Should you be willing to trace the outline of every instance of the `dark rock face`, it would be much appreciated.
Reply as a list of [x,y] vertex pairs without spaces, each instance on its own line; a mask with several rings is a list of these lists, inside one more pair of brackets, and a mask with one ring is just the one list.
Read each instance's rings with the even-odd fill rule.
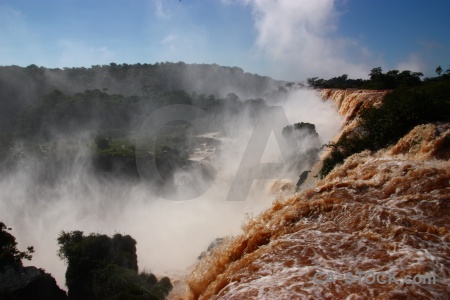
[[296,191],[298,191],[302,185],[306,180],[307,179],[310,172],[312,171],[309,170],[305,170],[307,171],[303,171],[299,177],[299,181],[298,179],[296,186]]
[[200,255],[197,259],[201,260],[203,258],[207,255],[211,254],[212,250],[216,247],[218,246],[223,242],[224,238],[216,238],[215,240],[211,242],[206,251],[202,252]]
[[48,300],[57,300],[68,299],[65,291],[61,290],[58,286],[54,278],[50,274],[46,273],[41,269],[37,269],[36,267],[19,267],[9,266],[0,271],[0,299],[29,300],[27,299]]
[[[301,122],[284,127],[282,131],[282,134],[290,148],[289,162],[291,161],[295,170],[299,172],[306,169],[310,169],[315,162],[319,159],[318,155],[321,145],[319,137],[314,124]],[[303,183],[304,180],[300,182]]]

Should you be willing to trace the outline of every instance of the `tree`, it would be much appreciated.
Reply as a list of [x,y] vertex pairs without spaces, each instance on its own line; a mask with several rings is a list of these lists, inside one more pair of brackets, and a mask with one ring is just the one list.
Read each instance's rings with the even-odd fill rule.
[[234,93],[231,93],[227,94],[226,98],[227,102],[235,103],[239,101],[239,97]]
[[31,246],[27,247],[27,251],[22,252],[17,249],[17,243],[15,237],[8,232],[12,229],[8,227],[2,222],[0,222],[0,268],[7,266],[7,265],[22,266],[22,259],[32,260],[32,255],[30,254],[34,253],[34,247]]
[[163,278],[158,282],[153,274],[138,274],[136,247],[136,241],[128,235],[115,234],[112,238],[106,235],[92,234],[85,236],[82,231],[63,232],[58,237],[59,250],[58,255],[68,263],[66,274],[66,284],[68,288],[68,294],[71,299],[165,299],[172,287],[168,278]]
[[318,77],[314,77],[312,78],[307,78],[307,82],[310,87],[317,88],[323,88],[325,83],[325,80],[323,79],[319,79]]
[[442,67],[440,66],[438,66],[435,71],[438,75],[439,77],[441,75],[442,71]]
[[378,68],[373,68],[369,74],[370,78],[370,80],[375,81],[379,81],[381,78],[383,74],[382,72],[382,68],[380,67],[376,67]]

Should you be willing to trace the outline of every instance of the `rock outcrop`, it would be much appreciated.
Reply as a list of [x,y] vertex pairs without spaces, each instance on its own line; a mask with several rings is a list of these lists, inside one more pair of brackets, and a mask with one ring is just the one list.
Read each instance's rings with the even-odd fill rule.
[[40,300],[59,300],[68,299],[65,291],[59,288],[54,278],[43,270],[32,266],[26,267],[19,267],[9,266],[0,271],[0,299],[4,299],[27,300],[31,299]]

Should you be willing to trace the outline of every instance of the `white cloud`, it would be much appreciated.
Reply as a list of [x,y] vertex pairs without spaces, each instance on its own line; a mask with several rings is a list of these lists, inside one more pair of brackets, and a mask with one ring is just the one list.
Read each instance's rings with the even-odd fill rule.
[[242,4],[251,6],[253,14],[255,27],[258,35],[255,44],[257,53],[264,59],[270,60],[272,71],[279,77],[297,79],[315,76],[326,77],[340,75],[344,73],[348,74],[352,77],[366,77],[369,68],[366,62],[371,55],[370,51],[352,39],[336,36],[337,12],[334,4],[335,0],[299,0],[295,1],[285,0],[241,0]]
[[22,12],[16,9],[6,6],[0,6],[0,25],[2,28],[0,35],[2,36],[9,32],[12,32],[18,34],[26,33],[27,31],[26,19]]
[[166,44],[170,43],[176,39],[178,37],[174,34],[168,34],[161,42],[162,44]]
[[171,15],[169,11],[165,10],[163,7],[163,1],[161,0],[155,0],[156,11],[155,12],[156,16],[161,19],[170,19]]
[[175,28],[160,38],[158,45],[154,51],[150,54],[155,61],[169,61],[174,62],[183,61],[187,63],[208,63],[208,56],[211,52],[209,47],[206,30],[204,28],[196,27],[192,27],[188,28]]
[[59,57],[58,62],[58,67],[84,66],[88,66],[102,64],[108,64],[114,61],[115,57],[115,54],[105,46],[98,47],[90,46],[86,45],[84,42],[65,39],[59,42],[60,47],[62,47],[62,51]]
[[35,42],[35,36],[30,32],[29,27],[26,21],[26,16],[19,10],[6,6],[0,6],[0,65],[21,64],[20,56],[27,55],[36,57],[35,49],[29,50],[33,47],[30,46],[31,42]]
[[405,70],[409,70],[415,72],[422,72],[426,69],[426,65],[418,54],[413,53],[405,60],[401,62],[397,65],[396,69],[401,71]]
[[170,54],[176,53],[177,51],[177,49],[179,49],[181,45],[176,34],[168,34],[168,35],[164,37],[164,38],[161,42],[161,44],[165,45]]

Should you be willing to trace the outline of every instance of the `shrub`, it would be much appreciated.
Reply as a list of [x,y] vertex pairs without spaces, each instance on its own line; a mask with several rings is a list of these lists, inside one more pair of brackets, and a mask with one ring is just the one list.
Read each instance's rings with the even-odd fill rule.
[[31,254],[35,252],[33,246],[27,247],[27,251],[19,251],[17,248],[17,243],[15,237],[8,232],[12,229],[8,227],[2,222],[0,222],[0,269],[8,265],[17,266],[22,266],[22,259],[31,260],[32,256]]

